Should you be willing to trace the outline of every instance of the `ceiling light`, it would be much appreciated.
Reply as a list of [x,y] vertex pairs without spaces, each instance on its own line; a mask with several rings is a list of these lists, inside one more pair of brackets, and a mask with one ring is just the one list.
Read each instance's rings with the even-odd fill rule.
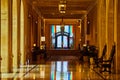
[[60,13],[65,13],[66,9],[66,0],[60,0],[59,7],[59,9]]

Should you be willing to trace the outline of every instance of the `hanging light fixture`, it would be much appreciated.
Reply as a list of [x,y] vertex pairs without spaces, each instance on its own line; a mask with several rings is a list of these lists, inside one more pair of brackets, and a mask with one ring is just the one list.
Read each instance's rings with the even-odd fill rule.
[[60,13],[65,13],[66,9],[66,0],[60,0],[59,7],[59,9]]
[[61,26],[61,32],[64,32],[64,25],[65,25],[63,21],[63,17],[62,16],[62,20],[60,24]]

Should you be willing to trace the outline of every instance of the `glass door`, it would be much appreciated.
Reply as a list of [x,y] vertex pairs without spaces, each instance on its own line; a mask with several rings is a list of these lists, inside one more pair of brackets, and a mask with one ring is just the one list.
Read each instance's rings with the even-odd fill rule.
[[69,46],[68,43],[69,45],[68,36],[61,35],[56,37],[56,42],[54,43],[57,43],[56,48],[61,49],[68,49]]
[[59,25],[52,25],[51,28],[51,48],[54,49],[72,49],[73,47],[73,26],[71,25],[64,25],[64,27],[62,27]]

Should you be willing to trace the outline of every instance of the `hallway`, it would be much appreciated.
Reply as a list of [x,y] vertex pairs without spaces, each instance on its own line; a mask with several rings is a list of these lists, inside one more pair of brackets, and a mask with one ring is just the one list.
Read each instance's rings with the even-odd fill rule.
[[[120,22],[120,0],[0,0],[0,80],[120,80]],[[101,70],[94,65],[94,63],[100,64]],[[101,73],[102,69],[105,71],[111,72],[111,75],[105,72]],[[94,57],[94,59],[90,59],[83,57],[84,56],[90,57],[88,58]],[[104,62],[109,62],[109,64],[104,64]],[[106,46],[105,51],[104,48],[105,44]],[[101,59],[99,63],[99,58]],[[79,61],[82,59],[84,61]],[[94,60],[93,64],[91,62]],[[101,61],[103,63],[101,66]],[[103,57],[103,53],[105,53],[104,55]],[[47,55],[47,60],[46,58]]]
[[118,80],[120,79],[120,75],[118,73],[117,75],[113,73],[110,74],[106,73],[102,73],[104,74],[99,73],[98,68],[93,68],[94,65],[90,65],[90,67],[86,61],[82,62],[77,59],[77,57],[71,56],[72,57],[68,56],[65,58],[66,57],[61,57],[58,61],[57,58],[60,58],[56,56],[56,58],[54,57],[53,59],[52,57],[45,61],[46,60],[42,60],[38,62],[40,63],[33,65],[29,64],[25,65],[21,65],[19,69],[15,69],[14,67],[14,73],[2,73],[2,77],[1,80]]

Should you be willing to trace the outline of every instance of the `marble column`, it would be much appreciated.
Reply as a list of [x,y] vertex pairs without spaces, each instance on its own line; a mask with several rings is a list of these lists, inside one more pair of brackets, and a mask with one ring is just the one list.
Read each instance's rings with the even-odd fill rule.
[[43,25],[42,20],[42,16],[39,16],[38,19],[38,30],[39,28],[38,33],[38,39],[39,37],[38,41],[40,41],[38,43],[41,48],[42,43],[41,45],[42,41],[41,43],[41,36],[43,36],[43,27],[42,23]]
[[91,41],[89,42],[91,46],[92,45],[98,46],[97,43],[98,43],[97,38],[97,13],[98,9],[97,8],[97,3],[89,12],[87,16],[88,17],[87,22],[87,40]]
[[87,44],[87,17],[86,13],[83,17],[83,19],[81,21],[81,43],[82,45]]
[[[112,46],[114,43],[114,41],[116,45],[116,42],[114,40],[114,26],[115,28],[114,23],[114,1],[116,0],[106,0],[106,7],[107,5],[106,14],[106,26],[107,36],[106,34],[107,40],[107,58],[109,58],[111,53],[112,47]],[[115,70],[115,57],[113,61],[112,68],[113,72],[117,72]],[[116,53],[115,54],[116,56]]]
[[119,10],[120,6],[120,0],[118,0],[117,13],[117,32],[116,30],[117,34],[116,32],[117,38],[117,45],[116,43],[117,47],[117,57],[116,55],[117,59],[117,70],[119,74],[120,72],[120,30],[119,32],[120,28],[120,8]]
[[29,33],[30,37],[29,36],[30,40],[30,46],[31,50],[32,50],[34,42],[33,41],[33,24],[32,20],[33,22],[33,17],[31,12],[29,12],[28,17],[28,24],[30,28],[30,35]]
[[24,60],[25,62],[24,57],[25,51],[25,47],[24,43],[25,45],[25,40],[24,35],[25,37],[24,33],[25,35],[24,31],[25,32],[24,28],[25,29],[24,25],[25,27],[25,20],[24,15],[25,17],[25,10],[24,9],[25,5],[24,7],[25,3],[24,0],[21,0],[20,5],[21,6],[20,9],[20,64],[23,65],[25,64]]
[[98,26],[97,31],[98,35],[97,33],[98,37],[98,42],[99,52],[99,56],[101,56],[103,48],[106,43],[106,2],[103,0],[98,0],[97,4],[98,4],[97,8],[98,6],[98,10],[97,14],[98,12],[97,16],[98,20],[97,18],[98,22],[97,24],[98,24],[97,28]]
[[81,30],[82,20],[80,20],[82,19],[78,20],[78,25],[76,27],[76,32],[77,30],[76,34],[77,32],[76,37],[78,37],[77,40],[77,47],[79,50],[82,45],[81,44]]
[[120,22],[119,24],[120,20],[120,8],[119,10],[120,4],[120,0],[115,0],[114,3],[114,13],[115,11],[114,16],[114,40],[116,44],[116,54],[115,58],[116,70],[115,69],[116,73],[120,73],[120,60],[119,62],[120,58],[120,53],[119,55],[120,51],[120,39],[119,41],[120,37],[120,30],[119,32],[120,28]]
[[85,45],[85,34],[84,30],[85,32],[84,27],[84,19],[82,19],[81,24],[81,35],[80,33],[81,37],[81,43],[82,47],[84,43]]
[[46,42],[45,40],[46,45],[46,49],[51,49],[51,41],[48,40],[51,40],[51,24],[50,24],[46,21],[45,20],[46,26],[45,24],[45,29],[46,33],[45,31],[45,36]]
[[79,35],[80,33],[79,38],[79,45],[80,43],[79,47],[81,48],[82,47],[81,40],[81,36],[82,38],[81,33],[82,35],[81,31],[82,23],[82,19],[80,19],[79,28]]
[[12,0],[8,0],[8,40],[9,38],[8,43],[8,72],[13,72],[13,60],[12,47]]
[[[117,47],[117,20],[118,18],[117,18],[117,8],[118,6],[117,5],[118,5],[118,1],[117,0],[114,1],[114,40],[116,44],[116,56],[115,56],[115,71],[117,73],[120,72],[120,68],[119,71],[118,70],[119,67],[118,67],[118,61],[117,61],[118,59],[117,59],[118,57],[117,56],[118,56],[118,51],[117,50],[118,47]],[[120,66],[120,65],[119,66]]]
[[[1,76],[1,59],[2,61],[1,54],[1,0],[0,1],[0,78]],[[1,80],[1,77],[0,79]]]
[[107,0],[107,7],[106,11],[107,9],[106,15],[107,23],[106,21],[107,26],[106,24],[107,30],[107,46],[108,44],[107,48],[108,56],[107,54],[108,58],[111,51],[112,46],[114,43],[114,0]]
[[21,58],[20,51],[20,14],[21,6],[20,8],[21,0],[17,0],[17,67],[20,67],[20,60],[21,62],[20,56]]
[[28,24],[28,11],[27,0],[21,0],[23,1],[24,15],[24,47],[23,45],[24,49],[23,56],[24,61],[23,59],[23,64],[25,64],[27,60],[27,53],[28,49],[27,51],[28,47],[28,42],[27,44],[28,36],[30,35],[27,34],[28,32],[27,28],[29,27]]
[[87,15],[85,13],[84,18],[84,28],[85,40],[85,44],[87,44]]
[[[80,26],[79,25],[75,25],[75,49],[79,49],[79,47],[80,41],[79,43],[80,37],[80,33],[81,35],[80,30]],[[78,22],[78,24],[79,24],[79,23]]]
[[38,27],[37,31],[38,29],[37,33],[38,31],[37,35],[38,33],[37,38],[37,44],[40,48],[40,41],[41,35],[40,37],[41,33],[41,19],[42,18],[38,17],[38,25],[37,29]]

